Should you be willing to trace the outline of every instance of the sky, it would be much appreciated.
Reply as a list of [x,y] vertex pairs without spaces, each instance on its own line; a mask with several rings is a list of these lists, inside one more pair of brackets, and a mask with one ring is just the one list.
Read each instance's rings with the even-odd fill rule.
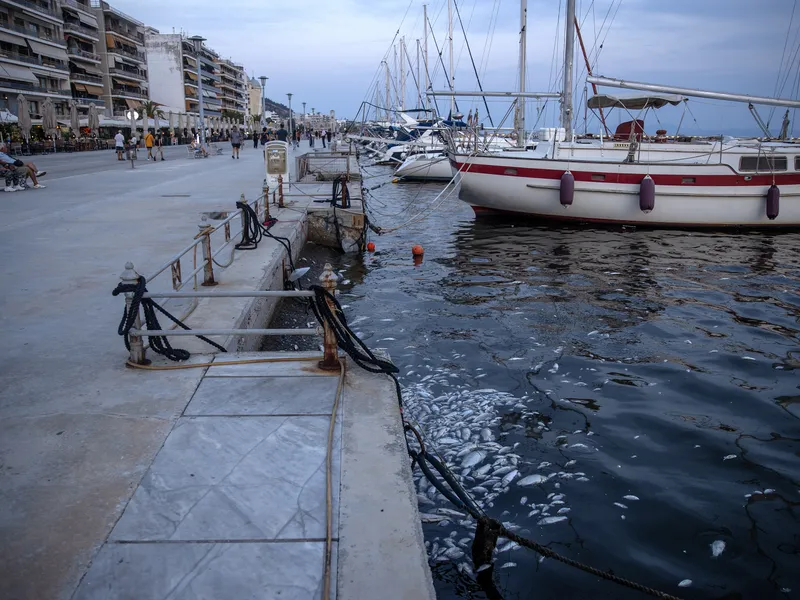
[[[433,31],[429,36],[429,67],[436,89],[445,89],[446,82],[432,36],[436,38],[447,66],[447,0],[295,0],[276,6],[263,0],[169,0],[111,0],[112,6],[166,33],[182,31],[207,37],[207,44],[222,56],[243,64],[250,75],[268,77],[266,95],[287,104],[287,92],[293,93],[292,108],[328,112],[335,109],[337,117],[358,118],[362,101],[375,102],[376,85],[383,99],[385,83],[381,61],[393,62],[392,43],[404,35],[411,65],[407,67],[406,107],[417,104],[413,72],[416,64],[416,39],[423,37],[422,12],[426,2]],[[800,62],[800,8],[795,0],[578,0],[576,10],[595,74],[652,83],[765,96],[799,97],[795,80]],[[510,90],[518,87],[520,1],[516,0],[455,0],[484,90]],[[543,91],[559,89],[563,56],[563,0],[528,0],[527,90]],[[681,132],[742,135],[759,133],[746,105],[692,98],[687,107],[665,108],[648,117],[648,130],[659,124],[673,133],[682,117]],[[478,87],[457,17],[453,36],[456,89],[470,91]],[[527,128],[557,125],[558,100],[546,103],[527,102]],[[577,130],[583,130],[585,63],[576,44]],[[758,109],[774,133],[779,129],[784,110]],[[489,104],[496,124],[501,121],[508,105],[502,101]],[[481,100],[462,99],[458,107],[463,114],[479,102],[482,118],[486,114]],[[618,110],[609,119],[612,125],[631,117]],[[597,121],[590,116],[588,130],[597,130]],[[447,100],[439,99],[440,108],[446,110]],[[392,83],[392,96],[400,85]]]

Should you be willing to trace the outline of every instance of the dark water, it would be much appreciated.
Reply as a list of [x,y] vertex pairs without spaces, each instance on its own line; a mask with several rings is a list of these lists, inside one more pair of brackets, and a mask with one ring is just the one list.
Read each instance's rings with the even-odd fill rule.
[[[347,315],[369,346],[386,348],[400,367],[409,411],[439,444],[468,489],[482,483],[457,454],[485,436],[513,449],[494,452],[481,464],[511,464],[520,474],[484,505],[489,514],[522,527],[521,532],[563,554],[685,598],[800,598],[800,233],[711,233],[553,227],[493,220],[476,222],[470,209],[452,196],[426,219],[382,237],[372,237],[378,251],[362,258],[332,256],[349,283],[342,285]],[[503,598],[635,598],[643,596],[520,548],[498,554],[493,579]],[[469,546],[456,544],[471,534],[468,523],[457,519],[423,526],[430,548],[440,548],[431,565],[439,598],[486,598],[469,570]],[[384,226],[401,223],[432,204],[442,185],[390,185],[374,191],[373,220]],[[539,526],[542,515],[529,512],[560,498],[545,514],[568,507],[562,522]],[[549,478],[539,486],[519,487],[519,478],[538,473]],[[423,262],[415,266],[409,248],[417,242],[426,248]],[[435,497],[419,509],[429,514],[449,505]],[[441,549],[456,546],[467,554],[452,560],[440,555]],[[723,553],[713,558],[711,543],[725,542]],[[462,419],[469,419],[465,440],[457,433]],[[484,414],[460,415],[463,405]],[[325,260],[318,251],[310,259]]]

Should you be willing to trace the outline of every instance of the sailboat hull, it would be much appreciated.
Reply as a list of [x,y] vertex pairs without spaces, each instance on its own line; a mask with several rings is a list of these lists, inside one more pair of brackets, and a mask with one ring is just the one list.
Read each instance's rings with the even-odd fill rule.
[[[570,161],[503,156],[493,157],[456,155],[450,162],[461,174],[460,198],[474,207],[477,214],[492,212],[515,213],[539,218],[566,221],[697,228],[711,227],[800,227],[800,172],[771,175],[742,175],[731,170],[729,166],[701,164],[657,165]],[[640,209],[641,182],[648,174],[655,183],[655,206],[650,212]],[[771,221],[767,215],[767,193],[774,180],[780,191],[779,215]],[[574,177],[574,189],[571,205],[563,206],[560,199],[561,177],[568,170]]]

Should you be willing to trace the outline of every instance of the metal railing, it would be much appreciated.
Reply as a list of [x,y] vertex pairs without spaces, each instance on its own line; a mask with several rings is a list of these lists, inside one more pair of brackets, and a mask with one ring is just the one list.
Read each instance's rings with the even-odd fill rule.
[[148,80],[146,72],[139,70],[129,69],[114,67],[109,67],[108,71],[111,74],[116,74],[122,76],[126,76],[144,81]]
[[76,0],[60,0],[62,5],[68,6],[79,10],[91,15],[95,14],[91,6],[88,6],[79,2]]
[[[233,264],[235,248],[231,250],[231,256],[226,265],[220,265],[215,258],[236,242],[236,237],[243,233],[245,225],[244,210],[238,209],[230,214],[220,213],[224,218],[213,226],[204,215],[199,226],[200,230],[193,242],[175,254],[146,280],[148,285],[165,272],[170,271],[173,291],[144,292],[142,298],[161,299],[162,308],[174,299],[191,299],[191,304],[177,319],[183,322],[195,311],[201,298],[258,298],[315,297],[314,291],[292,290],[269,291],[253,290],[237,290],[203,291],[198,288],[215,286],[214,265],[225,268]],[[144,336],[211,336],[322,335],[324,339],[324,359],[319,365],[323,368],[338,368],[338,356],[336,338],[330,326],[326,322],[323,328],[293,329],[197,329],[187,330],[174,328],[154,330],[143,329],[141,315],[137,314],[128,333],[130,349],[129,362],[136,364],[147,364]],[[269,191],[266,187],[263,195],[253,201],[246,201],[243,193],[240,201],[245,202],[254,210],[259,221],[269,219]],[[332,294],[336,293],[337,277],[330,264],[326,264],[320,280],[324,288]],[[135,271],[133,263],[128,262],[120,278],[122,284],[136,285],[140,275]],[[193,269],[185,278],[182,273],[182,260],[192,257]],[[225,241],[214,251],[212,245],[212,237],[221,231]],[[126,311],[130,312],[135,292],[125,292]],[[232,233],[230,224],[239,218],[240,224],[238,231]],[[202,259],[198,265],[197,247],[202,251]],[[191,283],[193,291],[183,290]],[[199,283],[199,276],[202,271],[204,279]]]
[[121,27],[119,27],[107,21],[106,26],[106,31],[108,31],[125,37],[135,42],[140,44],[144,44],[145,40],[144,35],[138,32],[132,32]]
[[93,38],[99,40],[99,31],[86,26],[80,23],[64,22],[64,28],[65,32],[75,32],[84,34]]
[[72,82],[89,82],[101,84],[103,83],[103,79],[101,76],[71,72],[70,74],[70,78]]
[[59,16],[59,11],[54,7],[48,3],[48,6],[42,6],[40,3],[29,0],[12,0],[13,4],[18,4],[40,12],[56,16]]
[[74,99],[77,101],[79,106],[87,106],[93,102],[98,108],[105,108],[105,101],[99,98],[89,97],[74,96]]
[[3,83],[0,83],[0,87],[9,88],[16,90],[22,90],[44,94],[51,94],[63,96],[71,96],[71,92],[67,90],[37,86],[26,82],[16,81],[16,80],[7,84]]
[[147,99],[147,95],[139,89],[134,88],[130,88],[122,86],[114,86],[111,91],[112,95],[116,95],[132,97],[143,99]]
[[38,31],[27,27],[4,21],[0,21],[0,28],[3,28],[36,38],[52,42],[61,45],[62,47],[66,44],[63,39],[59,39],[57,35],[48,33],[43,31]]
[[112,53],[138,60],[144,62],[146,59],[145,54],[142,52],[125,50],[120,47],[107,48],[109,53]]
[[67,71],[69,70],[67,63],[50,59],[52,62],[45,61],[42,56],[25,55],[12,52],[2,51],[4,52],[0,52],[0,59],[4,59],[27,63],[49,68]]
[[68,47],[67,49],[67,53],[74,56],[77,56],[97,61],[100,62],[100,56],[96,54],[79,49],[78,48]]

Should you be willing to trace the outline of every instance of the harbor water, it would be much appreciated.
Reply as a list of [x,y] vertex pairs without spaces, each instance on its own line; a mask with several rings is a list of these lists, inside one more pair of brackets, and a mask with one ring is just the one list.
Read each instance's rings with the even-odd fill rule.
[[[561,554],[684,598],[799,598],[800,589],[800,233],[653,231],[617,228],[561,227],[506,219],[476,220],[470,208],[437,184],[387,184],[367,196],[372,221],[383,227],[404,226],[384,236],[370,235],[378,250],[361,258],[309,247],[301,261],[317,268],[329,260],[342,275],[342,301],[352,327],[371,348],[385,348],[400,368],[407,418],[414,421],[488,513]],[[598,579],[500,539],[493,576],[495,590],[479,587],[471,567],[470,546],[474,525],[424,482],[414,472],[434,580],[439,598],[639,598],[642,594]],[[390,170],[372,166],[365,175],[365,187],[372,187],[391,178]],[[415,265],[410,250],[415,243],[425,247],[424,258]]]

